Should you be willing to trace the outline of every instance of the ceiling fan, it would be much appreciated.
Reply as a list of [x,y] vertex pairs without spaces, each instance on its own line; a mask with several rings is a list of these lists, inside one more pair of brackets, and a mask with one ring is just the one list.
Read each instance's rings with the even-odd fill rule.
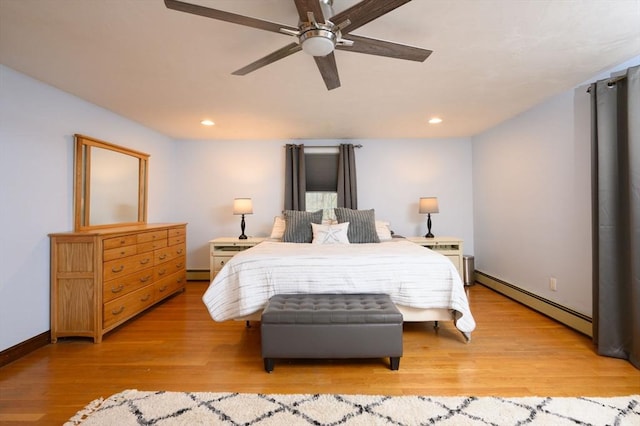
[[300,21],[297,27],[263,20],[176,0],[164,0],[167,8],[237,24],[296,37],[297,41],[289,44],[248,65],[233,72],[234,75],[245,75],[262,67],[284,58],[301,50],[313,56],[328,91],[341,86],[334,54],[334,49],[422,62],[431,54],[431,50],[351,34],[352,31],[412,0],[364,0],[337,14],[333,13],[332,5],[333,0],[294,0],[299,16]]

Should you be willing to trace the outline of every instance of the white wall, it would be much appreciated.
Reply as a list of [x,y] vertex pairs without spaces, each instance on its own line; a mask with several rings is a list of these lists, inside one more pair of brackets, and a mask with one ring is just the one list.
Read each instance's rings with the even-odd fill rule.
[[[362,144],[363,148],[355,150],[358,181],[359,209],[376,209],[376,218],[390,221],[395,233],[407,236],[426,234],[426,217],[418,214],[418,199],[422,196],[435,196],[439,197],[440,213],[432,216],[434,234],[443,236],[448,235],[459,236],[465,240],[465,252],[473,253],[472,185],[471,178],[471,147],[469,138],[438,140],[350,140],[349,143]],[[178,141],[176,158],[179,163],[181,217],[188,222],[188,269],[209,269],[208,241],[215,237],[240,235],[240,218],[232,215],[232,200],[237,197],[252,197],[255,213],[246,217],[246,234],[252,236],[268,236],[275,216],[283,209],[285,144],[292,141]],[[309,145],[335,145],[344,141],[297,141]]]
[[175,192],[175,176],[173,154],[173,142],[168,138],[96,106],[0,65],[0,183],[0,221],[3,225],[0,250],[0,351],[49,330],[49,244],[48,233],[73,231],[73,134],[78,133],[126,146],[151,154],[150,166],[149,221],[166,222],[179,220],[172,197]]
[[[591,234],[590,100],[584,84],[558,95],[474,138],[472,142],[473,152],[475,266],[478,270],[589,316],[592,311],[591,274]],[[622,69],[640,62],[639,57],[610,71]],[[550,291],[549,277],[557,278],[557,291]]]

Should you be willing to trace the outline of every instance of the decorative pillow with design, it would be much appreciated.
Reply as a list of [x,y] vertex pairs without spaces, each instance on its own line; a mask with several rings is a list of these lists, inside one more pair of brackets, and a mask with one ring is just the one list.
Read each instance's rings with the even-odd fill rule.
[[323,211],[319,210],[315,212],[311,212],[290,210],[286,210],[283,212],[285,221],[285,228],[283,236],[283,242],[304,243],[311,243],[313,238],[311,223],[321,224]]
[[390,228],[390,223],[386,221],[376,220],[375,222],[376,230],[378,237],[381,242],[384,241],[389,241],[393,239],[393,237]]
[[374,209],[366,210],[355,210],[347,208],[339,207],[334,209],[336,217],[339,223],[349,222],[348,232],[347,233],[350,243],[379,243],[380,241],[376,230],[375,217],[375,213]]
[[312,244],[350,244],[347,233],[349,222],[343,222],[345,223],[327,225],[321,224],[320,225],[313,223],[311,224],[313,233],[313,237]]

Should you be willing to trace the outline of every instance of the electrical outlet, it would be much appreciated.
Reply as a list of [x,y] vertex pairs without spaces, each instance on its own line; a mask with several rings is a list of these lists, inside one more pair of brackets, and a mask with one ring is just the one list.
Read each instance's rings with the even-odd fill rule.
[[557,291],[557,279],[554,277],[550,277],[549,280],[549,286],[550,290],[555,291]]

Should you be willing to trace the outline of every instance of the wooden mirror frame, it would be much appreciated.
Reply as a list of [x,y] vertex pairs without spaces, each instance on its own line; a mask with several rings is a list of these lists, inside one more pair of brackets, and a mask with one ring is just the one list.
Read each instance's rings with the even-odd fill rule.
[[[147,224],[148,165],[149,154],[144,153],[75,133],[75,162],[74,185],[74,221],[75,231],[83,231],[100,228],[105,228],[132,225]],[[95,174],[91,167],[92,151],[95,147],[138,159],[137,220],[114,223],[91,223],[91,184],[92,178]]]

